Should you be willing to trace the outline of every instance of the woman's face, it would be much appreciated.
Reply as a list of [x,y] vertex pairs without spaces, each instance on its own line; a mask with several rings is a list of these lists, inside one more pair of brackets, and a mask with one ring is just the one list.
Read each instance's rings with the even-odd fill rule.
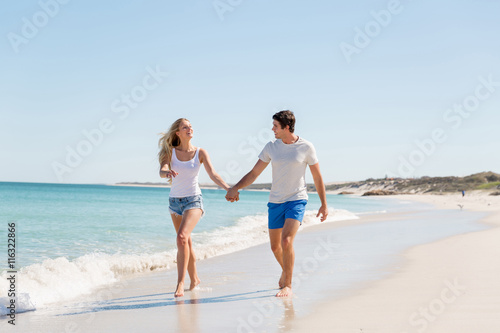
[[187,121],[183,120],[180,124],[179,126],[179,130],[176,132],[180,139],[189,139],[193,137],[193,129],[189,121]]

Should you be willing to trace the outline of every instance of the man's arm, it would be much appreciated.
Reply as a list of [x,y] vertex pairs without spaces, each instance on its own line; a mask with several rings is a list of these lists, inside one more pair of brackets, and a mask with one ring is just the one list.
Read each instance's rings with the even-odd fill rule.
[[238,190],[246,187],[252,184],[268,165],[270,162],[265,162],[259,159],[251,171],[244,176],[239,182],[229,189],[225,198],[229,201],[235,201],[238,195]]
[[328,215],[328,210],[326,198],[326,192],[325,187],[322,176],[320,170],[319,163],[309,166],[312,174],[315,186],[322,205],[318,211],[317,217],[321,216],[321,222],[325,221]]

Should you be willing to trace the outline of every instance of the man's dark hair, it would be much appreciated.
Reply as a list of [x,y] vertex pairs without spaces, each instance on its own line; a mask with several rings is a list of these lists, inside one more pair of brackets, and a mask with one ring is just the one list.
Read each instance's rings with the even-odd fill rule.
[[294,131],[295,121],[295,117],[292,111],[286,110],[284,110],[274,114],[272,118],[280,123],[282,129],[284,129],[288,124],[289,128],[289,130],[292,134]]

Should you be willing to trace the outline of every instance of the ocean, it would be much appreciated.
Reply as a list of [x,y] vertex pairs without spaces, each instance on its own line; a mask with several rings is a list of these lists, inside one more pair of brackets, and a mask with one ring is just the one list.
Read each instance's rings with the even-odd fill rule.
[[[7,302],[8,276],[7,246],[8,224],[16,223],[16,257],[14,268],[17,272],[18,292],[22,294],[22,309],[30,310],[73,299],[91,293],[98,288],[138,274],[173,268],[176,254],[176,236],[168,208],[169,188],[95,185],[80,185],[0,182],[0,213],[2,224],[0,228],[0,251],[4,251],[4,261],[0,266],[0,313],[2,303]],[[241,191],[239,203],[230,203],[225,200],[225,190],[203,189],[205,214],[192,233],[196,254],[199,260],[245,249],[268,241],[267,226],[267,205],[269,193],[264,191]],[[361,214],[378,213],[397,210],[401,205],[387,200],[331,195],[327,195],[330,215],[326,223],[359,218]],[[316,193],[310,193],[303,228],[320,223],[316,215],[320,202]]]

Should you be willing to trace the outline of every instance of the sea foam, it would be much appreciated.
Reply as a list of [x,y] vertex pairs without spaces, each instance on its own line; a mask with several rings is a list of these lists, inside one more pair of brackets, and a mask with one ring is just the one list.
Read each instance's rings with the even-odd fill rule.
[[[17,297],[13,298],[4,297],[0,297],[0,316],[6,316],[11,314],[11,304],[15,304],[15,313],[21,313],[30,311],[34,311],[36,309],[30,298],[30,296],[26,293],[22,293],[17,295]],[[14,300],[14,303],[11,302]]]
[[[18,290],[26,294],[25,309],[31,309],[43,307],[49,304],[70,300],[83,295],[91,294],[99,288],[111,285],[123,278],[138,273],[168,269],[175,264],[176,249],[166,249],[166,251],[158,253],[138,255],[117,253],[113,255],[98,253],[90,253],[72,260],[62,257],[51,259],[22,268],[17,274]],[[245,249],[268,241],[267,215],[260,214],[242,217],[232,226],[218,228],[209,232],[193,233],[194,250],[198,259],[204,259]],[[324,222],[358,219],[358,216],[346,210],[336,210],[330,209],[328,219]],[[317,211],[306,211],[303,222],[303,228],[320,223],[319,218],[316,217]],[[8,289],[7,273],[5,271],[0,278],[0,294],[5,296]],[[0,309],[0,315],[5,315],[5,306]]]

